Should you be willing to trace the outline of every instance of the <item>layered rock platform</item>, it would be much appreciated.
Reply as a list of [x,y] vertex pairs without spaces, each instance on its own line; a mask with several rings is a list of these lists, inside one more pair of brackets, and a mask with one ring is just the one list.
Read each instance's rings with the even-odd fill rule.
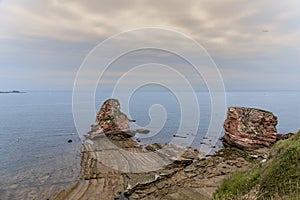
[[276,130],[277,118],[269,112],[261,111],[257,109],[237,108],[229,108],[228,117],[224,123],[225,133],[223,141],[227,147],[220,150],[213,155],[204,157],[196,149],[188,148],[184,149],[171,145],[151,144],[145,147],[140,146],[132,137],[127,116],[120,111],[120,105],[118,101],[114,99],[110,99],[104,103],[97,116],[96,123],[92,127],[83,144],[80,180],[71,187],[62,190],[50,199],[57,199],[55,200],[70,199],[90,199],[101,200],[120,199],[118,200],[133,199],[211,199],[215,191],[225,177],[232,173],[249,166],[254,162],[260,162],[267,158],[269,151],[269,146],[275,142],[276,138]]

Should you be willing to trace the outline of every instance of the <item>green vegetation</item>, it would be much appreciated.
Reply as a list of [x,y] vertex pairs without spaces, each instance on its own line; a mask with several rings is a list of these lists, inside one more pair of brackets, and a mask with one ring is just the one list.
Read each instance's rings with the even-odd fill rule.
[[109,116],[105,116],[107,117],[102,118],[99,120],[100,122],[103,121],[113,120],[113,117]]
[[252,108],[262,112],[270,114],[274,115],[273,114],[273,113],[269,111],[264,110],[257,108]]
[[259,165],[256,165],[252,168],[247,170],[238,172],[232,175],[225,180],[218,189],[214,195],[214,199],[227,199],[241,199],[240,196],[241,196],[248,193],[253,187],[254,189],[257,184],[259,184],[261,171],[262,171],[262,164],[257,164]]
[[229,177],[223,182],[214,195],[214,199],[253,199],[290,199],[288,200],[296,199],[300,199],[300,131],[295,135],[287,140],[277,142],[272,149],[267,162],[263,163],[255,164],[250,168],[244,171],[235,173]]

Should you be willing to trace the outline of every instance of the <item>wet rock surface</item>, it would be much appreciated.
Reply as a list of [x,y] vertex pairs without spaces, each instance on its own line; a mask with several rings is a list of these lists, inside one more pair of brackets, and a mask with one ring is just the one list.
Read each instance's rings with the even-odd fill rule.
[[223,144],[226,146],[234,146],[238,148],[249,150],[252,149],[256,149],[265,147],[269,147],[276,142],[276,137],[277,133],[276,126],[278,122],[277,117],[270,112],[254,108],[236,107],[229,107],[227,114],[227,118],[224,123],[225,134],[223,138]]

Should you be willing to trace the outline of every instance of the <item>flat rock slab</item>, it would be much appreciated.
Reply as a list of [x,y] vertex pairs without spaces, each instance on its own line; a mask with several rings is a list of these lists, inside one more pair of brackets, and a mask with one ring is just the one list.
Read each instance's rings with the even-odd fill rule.
[[[101,136],[88,140],[84,143],[84,150],[82,156],[81,169],[81,179],[71,187],[62,190],[50,199],[97,199],[101,200],[118,199],[196,199],[207,199],[211,198],[221,181],[229,174],[241,168],[249,165],[249,161],[240,150],[228,149],[221,150],[217,154],[206,159],[196,159],[191,156],[187,156],[188,158],[180,157],[183,155],[189,155],[195,151],[188,150],[178,156],[182,149],[172,146],[161,152],[142,152],[142,149],[135,146],[130,150],[125,150],[118,148],[111,144],[105,136]],[[165,163],[164,167],[151,171],[143,171],[148,164],[153,166]],[[174,162],[168,163],[170,160],[164,161],[166,154]],[[117,170],[120,168],[129,172],[124,172]],[[109,165],[114,166],[112,169]]]

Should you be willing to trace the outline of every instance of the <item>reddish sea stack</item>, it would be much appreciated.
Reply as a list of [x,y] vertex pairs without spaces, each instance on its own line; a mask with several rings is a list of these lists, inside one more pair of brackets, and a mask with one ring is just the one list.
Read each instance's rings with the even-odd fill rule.
[[112,132],[127,131],[130,129],[128,117],[123,113],[120,110],[120,104],[118,100],[116,99],[107,99],[103,104],[98,114],[97,115],[97,122],[103,130],[105,134],[105,132]]
[[276,135],[277,133],[276,126],[278,122],[277,117],[270,112],[259,109],[254,108],[236,107],[228,107],[227,118],[224,123],[225,134],[223,138],[223,144],[226,146],[234,146],[246,150],[252,150],[264,147],[269,147],[276,142]]

